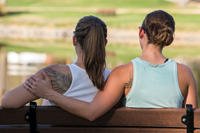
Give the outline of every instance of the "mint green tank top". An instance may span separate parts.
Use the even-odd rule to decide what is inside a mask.
[[[131,61],[134,65],[134,67],[132,87],[126,97],[124,103],[126,107],[143,108],[177,108],[182,107],[183,99],[184,99],[180,90],[178,81],[177,64],[176,62],[170,59],[166,62],[162,64],[156,65],[151,64],[148,62],[139,58],[136,58]]]

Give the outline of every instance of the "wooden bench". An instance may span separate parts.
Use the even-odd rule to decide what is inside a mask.
[[[4,109],[0,108],[0,133],[32,133],[36,132],[45,133],[131,133],[180,133],[200,133],[200,109],[193,109],[189,107],[186,109],[142,109],[124,108],[120,108],[114,109],[110,111],[100,118],[92,122],[81,118],[71,114],[57,107],[44,106],[40,106],[36,107],[33,103],[32,105],[17,109]],[[27,118],[29,118],[29,122],[25,120],[25,113]],[[182,121],[185,121],[185,125]]]

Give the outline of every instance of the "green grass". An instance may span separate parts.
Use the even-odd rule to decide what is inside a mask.
[[[117,65],[127,63],[134,58],[140,55],[141,54],[141,50],[139,44],[130,45],[116,44],[112,44],[107,46],[108,56],[108,63],[111,63],[112,65],[112,67]],[[189,59],[195,59],[200,58],[200,52],[199,54],[200,48],[200,46],[194,45],[176,45],[174,46],[169,46],[165,48],[164,49],[163,53],[166,57],[171,58],[181,58],[186,60]],[[115,56],[110,56],[108,52],[115,53]]]
[[[127,63],[134,58],[139,55],[140,51],[140,50],[139,46],[135,45],[131,45],[117,44],[109,44],[107,47],[107,63],[109,68],[113,68],[113,67],[118,65]]]
[[[105,21],[109,28],[133,29],[137,30],[137,27],[141,24],[143,19],[145,15],[145,13],[127,13],[121,14],[114,16],[106,16],[93,12],[82,12],[70,11],[66,11],[61,13],[53,12],[52,13],[46,12],[37,12],[21,14],[14,16],[7,16],[0,19],[0,23],[8,25],[9,24],[27,25],[34,26],[46,26],[50,25],[56,27],[66,27],[73,28],[77,22],[82,16],[89,15],[93,15],[97,16],[101,18]],[[200,18],[198,14],[176,14],[172,13],[175,19],[176,23],[176,31],[200,31],[200,27],[199,22],[200,24]]]
[[[123,7],[136,8],[145,7],[158,8],[171,6],[172,4],[163,0],[149,0],[150,2],[145,1],[147,0],[114,0],[116,1],[110,0],[16,0],[7,0],[9,6],[15,6],[13,7],[20,6],[27,6],[32,7],[34,6],[47,7],[51,6],[56,7],[97,7],[110,8]]]
[[[86,15],[94,15],[99,17],[103,19],[107,24],[111,28],[136,29],[141,24],[143,19],[147,13],[156,9],[162,9],[166,10],[174,15],[176,21],[177,27],[177,31],[192,31],[196,30],[200,31],[200,19],[199,14],[194,14],[189,12],[194,9],[194,10],[200,8],[197,6],[190,6],[183,8],[181,8],[176,5],[171,3],[164,0],[115,0],[113,3],[113,0],[16,0],[7,0],[8,14],[3,17],[1,17],[0,22],[2,24],[8,25],[11,24],[23,25],[36,26],[45,26],[64,27],[68,27],[73,28],[74,26],[80,18]],[[98,13],[98,11],[103,9],[107,9],[116,10],[117,15],[111,16],[106,16]]]
[[[38,41],[23,41],[25,40],[19,41],[14,41],[6,40],[1,42],[0,43],[5,45],[8,52],[10,51],[21,52],[25,52],[25,51],[41,53],[48,53],[46,54],[50,55],[59,60],[64,60],[68,59],[69,56],[72,61],[75,57],[75,53],[74,50],[73,45],[67,42],[51,41],[46,42]]]
[[[15,19],[11,18],[7,18],[3,20],[0,20],[0,22],[6,24],[6,25],[15,23],[16,24],[20,25],[41,26],[45,26],[52,25],[55,27],[66,27],[73,28],[74,26],[81,17],[87,15],[94,15],[98,16],[104,20],[109,28],[137,29],[137,28],[141,23],[143,19],[144,14],[131,14],[119,15],[115,17],[107,17],[93,13],[87,14],[88,13],[84,13],[80,14],[75,17],[71,16],[72,17],[69,16],[65,18],[61,19],[60,16],[56,16],[56,14],[52,14],[48,16],[45,16],[45,21],[37,21],[37,19],[42,20],[44,19],[41,16],[45,14],[41,14],[38,16],[35,14],[30,15],[26,15],[19,17]],[[175,17],[176,21],[176,30],[179,31],[200,31],[200,24],[199,26],[200,21],[200,17],[199,17],[196,15],[194,15],[194,19],[187,18],[187,16],[182,15]],[[29,21],[28,18],[33,18],[31,17],[36,17],[35,21]],[[52,21],[51,17],[55,15],[54,19]],[[183,20],[181,19],[186,18]],[[21,17],[21,22],[20,20]]]
[[[17,41],[17,44],[15,39],[15,41],[4,40],[6,41],[1,42],[1,44],[6,44],[7,50],[8,51],[13,51],[20,52],[27,51],[43,53],[48,53],[46,54],[51,55],[54,57],[59,60],[63,60],[70,59],[72,62],[75,58],[75,51],[73,46],[71,42],[61,41],[50,41],[46,42],[38,41],[34,41],[30,42],[29,40],[25,40]],[[128,45],[120,44],[108,44],[106,48],[107,52],[107,63],[109,68],[113,68],[115,66],[122,64],[127,63],[134,58],[140,55],[141,50],[139,44],[132,44]],[[194,45],[178,45],[174,46],[170,46],[164,49],[164,55],[165,55],[170,58],[182,57],[183,58],[196,58],[200,57],[200,46]]]
[[[200,49],[200,46],[194,45],[188,44],[190,45],[179,46],[181,45],[174,46],[170,46],[164,50],[164,54],[169,57],[184,57],[182,58],[186,57],[191,58],[200,57],[200,51],[199,53]]]
[[[199,14],[190,13],[189,11],[195,9],[199,7],[194,5],[183,8],[177,6],[164,0],[115,0],[113,3],[113,0],[16,0],[7,0],[7,5],[9,13],[0,19],[0,23],[7,25],[11,24],[22,25],[36,26],[47,27],[52,27],[73,28],[77,22],[82,16],[89,15],[93,15],[97,16],[101,18],[105,21],[109,28],[113,28],[130,29],[136,30],[141,23],[146,14],[151,11],[157,9],[164,9],[172,14],[175,18],[177,30],[175,31],[200,31],[200,19]],[[64,58],[67,56],[75,56],[73,49],[70,42],[47,41],[35,40],[37,41],[29,40],[24,41],[14,40],[6,40],[7,48],[10,51],[24,51],[45,52],[53,55],[60,58]],[[111,62],[112,66],[122,63],[126,63],[127,62],[136,56],[139,55],[140,49],[138,45],[132,45],[112,44],[107,46],[108,56],[108,61]],[[180,55],[189,56],[199,56],[198,51],[200,51],[199,46],[178,46],[166,48],[165,53],[168,57],[182,56]],[[101,9],[112,9],[117,11],[117,15],[112,16],[100,14],[97,11]]]
[[[176,26],[177,30],[182,31],[200,31],[200,15],[198,14],[181,14],[173,13],[174,19],[175,17]]]

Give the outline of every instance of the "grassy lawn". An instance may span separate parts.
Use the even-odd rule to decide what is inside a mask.
[[[40,41],[18,40],[16,44],[15,41],[11,40],[6,40],[1,42],[1,43],[6,44],[7,50],[8,51],[14,51],[18,52],[29,51],[41,53],[46,53],[50,55],[59,61],[63,61],[63,62],[67,59],[71,60],[72,61],[76,58],[75,53],[74,47],[72,46],[71,42],[67,41]],[[106,49],[107,51],[107,64],[109,68],[113,68],[115,66],[125,63],[127,63],[132,59],[137,56],[139,56],[140,52],[141,52],[139,44],[131,44],[127,45],[123,44],[108,44]],[[174,58],[178,57],[187,58],[192,58],[196,57],[196,58],[200,57],[199,50],[200,52],[200,46],[196,45],[173,45],[164,49],[164,53],[167,57]]]
[[[25,52],[25,51],[41,53],[46,53],[53,56],[54,57],[59,60],[64,60],[68,57],[72,58],[71,59],[75,58],[75,52],[73,47],[71,43],[67,42],[53,41],[46,41],[36,40],[32,41],[28,40],[5,40],[0,43],[7,45],[6,46],[7,51]]]
[[[145,0],[115,0],[113,3],[113,0],[17,0],[19,1],[13,0],[8,0],[8,5],[13,6],[36,6],[47,7],[51,6],[62,7],[103,7],[103,8],[107,7],[111,8],[122,7],[128,7],[132,8],[132,7],[136,8],[145,7],[155,7],[155,8],[159,7],[164,7],[171,6],[172,4],[163,0],[150,0],[150,2],[148,2]]]
[[[73,28],[76,23],[82,16],[89,15],[94,15],[102,18],[107,24],[111,28],[136,29],[143,19],[146,14],[151,11],[157,9],[163,9],[173,14],[177,24],[177,31],[191,31],[196,30],[200,31],[200,24],[199,26],[200,19],[199,14],[194,14],[192,11],[200,8],[197,6],[195,7],[194,5],[183,8],[171,3],[167,2],[164,0],[115,0],[115,2],[112,0],[51,0],[7,0],[7,6],[8,14],[0,19],[0,23],[6,25],[10,24],[14,24],[35,26],[43,26],[64,27],[68,27]],[[102,10],[114,10],[116,13],[116,15],[106,15],[98,12]]]
[[[145,15],[149,12],[156,9],[163,9],[171,13],[175,17],[177,32],[198,31],[200,32],[200,19],[199,14],[196,14],[192,11],[200,9],[199,7],[194,5],[189,5],[184,8],[178,6],[172,3],[167,2],[164,0],[115,0],[113,3],[113,0],[16,0],[7,0],[7,15],[3,16],[0,20],[0,24],[11,25],[9,24],[32,26],[61,28],[74,28],[75,25],[80,18],[85,15],[95,15],[101,17],[107,24],[109,28],[113,28],[130,29],[136,30],[141,23]],[[16,52],[25,51],[43,52],[51,54],[57,58],[64,59],[67,57],[75,58],[75,54],[71,42],[67,41],[67,42],[55,40],[46,40],[48,41],[40,40],[23,40],[1,39],[0,43],[5,43],[8,51],[18,51]],[[109,44],[107,48],[108,54],[108,62],[112,63],[108,66],[115,66],[115,65],[127,62],[139,54],[140,50],[139,46],[136,44],[131,45],[115,44]],[[199,46],[178,46],[173,46],[166,49],[165,52],[169,57],[183,56],[199,56],[199,52],[200,50]],[[116,15],[105,15],[98,12],[103,9],[104,10],[112,10],[116,11]]]

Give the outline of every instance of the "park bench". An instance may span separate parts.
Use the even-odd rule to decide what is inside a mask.
[[[200,133],[200,109],[193,110],[189,104],[186,109],[140,109],[128,108],[122,107],[113,109],[98,119],[92,122],[81,118],[71,114],[63,110],[58,107],[52,106],[38,106],[34,103],[30,103],[32,104],[18,109],[4,109],[0,108],[0,133],[32,133],[36,132],[43,133],[131,133],[180,133]]]

